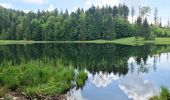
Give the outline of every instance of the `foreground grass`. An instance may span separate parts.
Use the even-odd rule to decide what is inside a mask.
[[[27,44],[42,43],[91,43],[100,44],[111,43],[115,44],[130,45],[142,45],[150,43],[158,45],[166,45],[170,44],[170,38],[157,38],[154,40],[144,40],[143,38],[135,39],[135,37],[127,37],[129,38],[124,38],[113,40],[98,40],[82,41],[28,41],[20,40],[22,41],[12,40],[0,40],[0,43],[1,45],[6,44]]]
[[[161,91],[159,96],[154,96],[149,99],[150,100],[170,100],[170,91],[165,87],[161,87]]]
[[[37,98],[41,96],[54,96],[59,95],[70,89],[73,86],[72,81],[76,81],[77,86],[81,86],[85,84],[84,83],[87,77],[87,74],[83,71],[77,74],[75,74],[75,70],[71,67],[66,67],[61,64],[62,63],[57,62],[55,66],[51,63],[45,63],[41,61],[31,61],[27,63],[23,63],[19,65],[15,65],[7,64],[3,65],[0,70],[0,97],[4,96],[8,91],[15,91],[15,92],[24,94],[26,97],[33,98]]]

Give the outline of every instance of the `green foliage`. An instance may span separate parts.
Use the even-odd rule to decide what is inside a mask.
[[[170,37],[170,29],[168,28],[161,28],[157,26],[154,25],[150,27],[151,31],[152,32],[158,37]]]
[[[149,99],[150,100],[169,100],[170,98],[170,92],[167,87],[161,87],[161,91],[159,96],[154,96]]]
[[[146,19],[145,19],[151,8],[147,7],[142,7],[141,11],[141,15],[137,18],[136,24],[131,24],[128,20],[129,12],[129,8],[124,4],[119,4],[118,6],[110,7],[111,6],[106,6],[101,8],[93,6],[88,9],[85,12],[84,10],[79,8],[74,12],[72,12],[69,14],[67,10],[63,12],[63,11],[59,12],[56,8],[55,10],[50,12],[46,11],[38,11],[37,13],[31,12],[25,13],[21,11],[19,11],[8,9],[0,9],[0,16],[1,20],[0,27],[0,39],[3,40],[21,40],[50,41],[73,41],[77,40],[81,41],[88,40],[112,40],[120,38],[135,36],[137,38],[141,37],[145,37],[146,40],[151,40],[155,37],[153,36],[162,37],[170,37],[170,29],[168,28],[159,27],[154,25],[149,25]],[[135,10],[136,9],[132,8],[132,16],[134,16]]]
[[[150,31],[148,40],[155,40],[156,36],[152,31],[151,33]]]
[[[77,77],[76,78],[76,82],[77,86],[82,87],[85,83],[86,78],[87,80],[87,75],[84,71],[80,71]]]
[[[73,68],[69,67],[64,67],[64,65],[59,62],[57,62],[55,66],[52,63],[52,61],[47,64],[45,62],[41,61],[30,61],[28,62],[22,62],[22,63],[18,65],[14,65],[14,66],[10,64],[8,65],[6,64],[2,66],[5,66],[1,68],[0,73],[1,77],[0,78],[0,87],[1,85],[0,92],[2,89],[5,93],[4,89],[14,91],[19,91],[23,92],[29,96],[32,97],[37,97],[41,95],[45,95],[43,96],[50,95],[55,95],[60,94],[71,88],[72,84],[71,85],[71,81],[77,80],[77,78],[83,77],[81,79],[84,83],[85,79],[83,76],[87,74],[82,74],[81,72],[80,77],[75,78],[75,76]]]
[[[143,36],[145,40],[150,40],[150,30],[148,22],[146,18],[144,19],[146,20],[144,20],[142,28],[143,29],[142,33],[143,31],[142,38]]]
[[[133,26],[130,25],[129,22],[124,20],[120,18],[117,18],[115,21],[114,25],[115,27],[115,31],[117,34],[116,33],[116,38],[128,37],[133,36]]]
[[[170,98],[170,93],[168,89],[169,88],[163,87],[161,87],[161,89],[160,100],[169,100]]]
[[[50,12],[46,11],[38,11],[37,13],[31,12],[25,13],[21,11],[19,11],[8,9],[0,9],[0,16],[1,20],[0,27],[0,39],[17,40],[32,40],[39,41],[44,40],[49,41],[70,40],[94,40],[99,39],[112,40],[118,37],[119,38],[123,37],[132,36],[131,32],[129,27],[131,27],[130,23],[127,21],[129,13],[129,9],[125,4],[121,4],[118,6],[114,6],[113,8],[109,6],[101,7],[103,8],[95,7],[93,6],[85,11],[84,10],[79,8],[74,12],[72,12],[69,14],[67,10],[64,12],[58,12],[57,8],[56,10]]]
[[[135,34],[135,38],[138,39],[141,35],[142,37],[142,21],[141,17],[138,17],[136,21],[135,29],[136,28]]]

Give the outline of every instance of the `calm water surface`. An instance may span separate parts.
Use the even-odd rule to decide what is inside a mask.
[[[128,46],[108,44],[34,44],[30,45],[0,45],[0,65],[8,61],[14,64],[18,64],[22,61],[49,59],[62,60],[63,63],[67,65],[69,64],[75,66],[75,69],[84,69],[88,74],[88,78],[85,83],[85,85],[81,88],[74,88],[66,93],[68,100],[148,100],[148,98],[154,95],[157,95],[161,86],[166,86],[170,89],[170,46],[165,45],[163,46],[159,45],[159,46],[152,45],[138,46]]]

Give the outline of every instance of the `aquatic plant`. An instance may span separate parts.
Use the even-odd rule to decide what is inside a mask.
[[[170,92],[167,87],[162,86],[161,88],[160,95],[158,96],[154,96],[149,99],[150,100],[170,100]]]
[[[82,87],[85,83],[85,81],[87,78],[87,73],[83,72],[85,71],[80,71],[77,77],[76,78],[76,83],[78,87]]]

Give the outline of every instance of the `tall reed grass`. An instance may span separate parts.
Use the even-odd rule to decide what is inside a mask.
[[[170,92],[167,87],[162,86],[161,88],[160,95],[158,96],[154,96],[149,99],[150,100],[170,100]]]
[[[22,63],[14,65],[12,63],[8,62],[4,64],[1,65],[0,70],[0,96],[2,96],[10,90],[11,91],[15,91],[19,93],[23,93],[27,96],[33,98],[31,97],[46,96],[50,96],[57,95],[61,94],[70,89],[73,85],[73,81],[76,81],[77,85],[78,86],[82,86],[84,83],[87,77],[87,75],[84,71],[80,71],[80,72],[77,76],[73,67],[69,66],[65,66],[59,61],[41,60],[38,60],[34,61],[32,60],[28,62],[23,61]],[[54,63],[55,61],[55,65]]]

